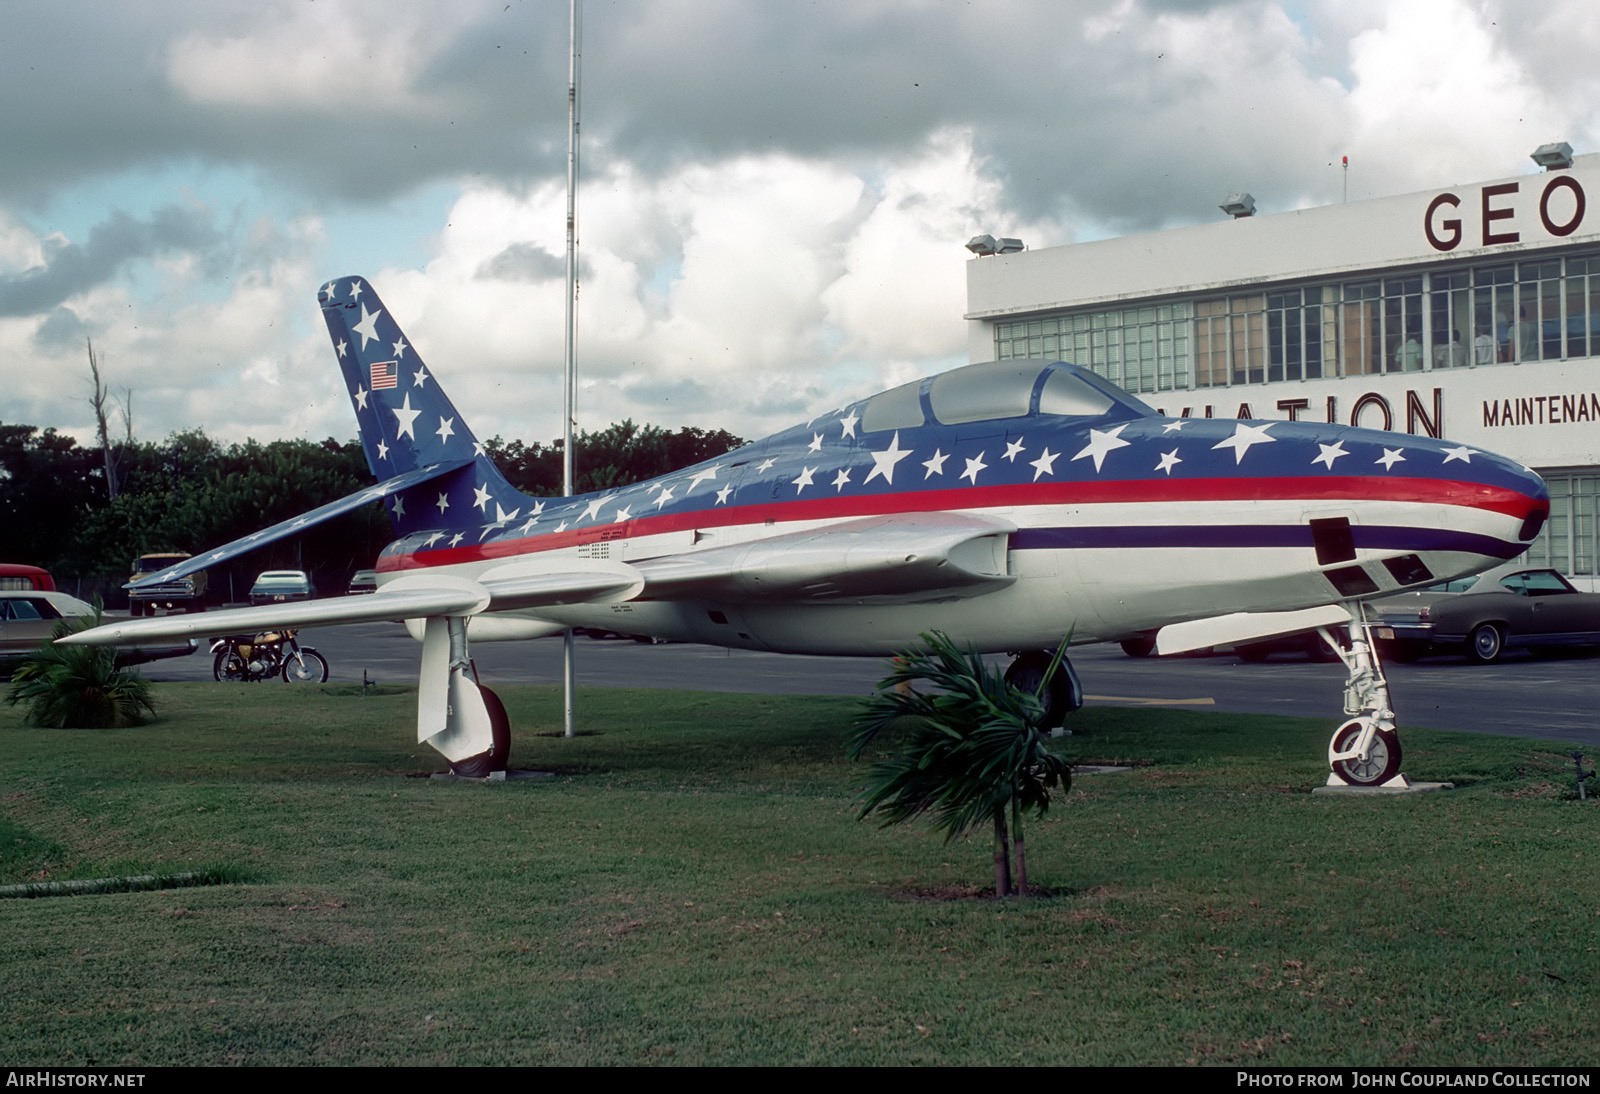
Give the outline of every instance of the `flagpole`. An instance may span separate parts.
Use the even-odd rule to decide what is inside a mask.
[[[569,139],[567,163],[565,349],[565,369],[563,455],[563,494],[569,498],[574,492],[574,457],[573,446],[576,324],[575,310],[577,287],[576,191],[578,163],[578,124],[579,36],[580,0],[570,0],[569,17]],[[574,631],[569,627],[564,634],[563,678],[564,690],[564,735],[569,738],[575,737],[575,666]]]

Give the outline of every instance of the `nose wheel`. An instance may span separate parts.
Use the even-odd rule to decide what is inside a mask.
[[[1362,605],[1351,605],[1348,649],[1325,627],[1318,632],[1349,670],[1345,691],[1345,712],[1349,717],[1334,733],[1328,746],[1329,786],[1400,787],[1409,785],[1401,774],[1402,752],[1386,681]]]

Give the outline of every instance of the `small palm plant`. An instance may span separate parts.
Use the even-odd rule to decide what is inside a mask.
[[[59,646],[52,640],[41,643],[39,650],[15,670],[8,704],[28,703],[25,719],[30,725],[52,728],[117,728],[141,724],[155,715],[148,682],[132,672],[116,669],[114,649],[101,646]],[[54,639],[102,623],[102,608],[97,600],[94,615],[80,619],[62,619],[54,626]]]
[[[1064,639],[1036,695],[1012,686],[973,649],[961,650],[946,636],[935,631],[921,636],[922,644],[896,657],[892,669],[856,720],[847,750],[856,759],[885,730],[899,722],[902,735],[890,752],[873,763],[861,818],[877,813],[887,826],[926,814],[947,843],[987,821],[993,825],[996,896],[1028,895],[1023,814],[1043,815],[1049,808],[1052,790],[1070,787],[1070,765],[1046,745],[1043,698],[1068,644]],[[1014,845],[1016,872],[1011,872]]]

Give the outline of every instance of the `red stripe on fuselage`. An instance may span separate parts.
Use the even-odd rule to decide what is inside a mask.
[[[899,513],[1003,508],[1036,505],[1237,501],[1310,501],[1367,500],[1454,505],[1494,511],[1523,520],[1540,503],[1515,490],[1471,482],[1399,477],[1381,480],[1364,477],[1329,477],[1221,478],[1180,480],[1128,480],[1019,484],[768,502],[635,518],[620,523],[596,524],[581,528],[379,559],[377,569],[385,572],[514,557],[591,543],[630,539],[679,531],[743,525],[837,519]]]

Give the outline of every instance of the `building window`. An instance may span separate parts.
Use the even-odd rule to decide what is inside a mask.
[[[1081,364],[1131,392],[1142,393],[1189,387],[1189,304],[1166,304],[1099,312],[1064,315],[996,324],[996,359],[1043,358]]]
[[[1571,576],[1598,577],[1596,550],[1600,540],[1600,476],[1541,472],[1549,489],[1551,504],[1551,515],[1538,541],[1529,548],[1527,559],[1531,565],[1552,567]]]

